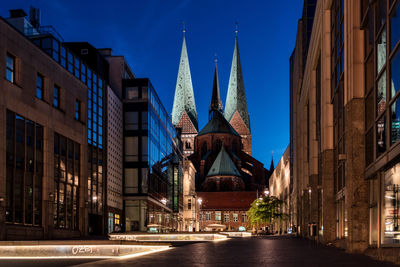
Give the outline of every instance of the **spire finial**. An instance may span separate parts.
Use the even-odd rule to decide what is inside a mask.
[[[215,52],[214,57],[214,61],[216,65],[218,62],[217,52],[216,54]]]
[[[184,36],[186,32],[185,21],[182,21],[182,30]]]
[[[236,20],[235,25],[235,34],[237,38],[238,35],[238,23]]]

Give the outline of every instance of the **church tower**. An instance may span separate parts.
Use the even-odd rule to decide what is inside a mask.
[[[220,92],[218,75],[217,62],[217,60],[215,60],[215,68],[213,84],[212,95],[211,102],[209,110],[209,119],[210,121],[212,117],[214,113],[214,112],[218,112],[222,113],[222,103],[220,97]]]
[[[172,113],[172,122],[175,127],[181,129],[181,139],[183,143],[183,151],[185,156],[191,155],[194,151],[194,139],[198,132],[198,121],[191,76],[188,56],[185,37],[185,30],[182,30],[184,34],[179,67],[177,79],[174,99]]]
[[[247,154],[252,155],[251,146],[251,135],[250,120],[248,112],[243,77],[241,66],[239,51],[237,33],[237,29],[236,31],[235,44],[230,75],[225,107],[224,115],[227,121],[229,121],[233,128],[239,133],[242,138],[243,149]]]

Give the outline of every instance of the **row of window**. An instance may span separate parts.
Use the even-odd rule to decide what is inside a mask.
[[[6,78],[10,83],[15,83],[15,73],[16,75],[15,68],[16,57],[7,52],[6,57]],[[44,85],[45,77],[39,73],[37,73],[36,80],[36,89],[35,96],[39,99],[44,100]],[[54,84],[53,91],[53,103],[52,103],[54,107],[60,109],[61,107],[61,89],[58,85]],[[76,98],[75,105],[75,109],[74,118],[77,120],[81,120],[81,102]]]
[[[388,148],[400,140],[400,100],[399,96],[400,82],[400,50],[399,46],[400,34],[400,2],[383,0],[373,5],[363,4],[363,25],[367,33],[365,44],[365,91],[366,96],[365,101],[365,132],[366,154],[366,165],[370,165],[374,160],[384,154]]]
[[[43,128],[42,126],[19,115],[7,109],[6,122],[6,198],[6,222],[11,223],[33,225],[41,225],[41,210],[43,167]]]
[[[200,214],[200,220],[207,221],[211,221],[212,219],[212,213],[210,212],[205,212],[204,214]],[[215,212],[215,221],[222,221],[221,212]],[[223,214],[224,218],[224,222],[230,222],[230,213],[225,213]],[[237,213],[233,213],[232,216],[232,222],[238,222],[239,215]],[[247,222],[247,215],[246,213],[242,213],[241,220],[242,223]]]

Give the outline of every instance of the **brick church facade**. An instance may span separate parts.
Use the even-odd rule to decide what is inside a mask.
[[[265,169],[263,163],[252,157],[250,120],[248,112],[238,45],[238,40],[236,36],[228,89],[224,111],[220,95],[217,64],[215,61],[215,69],[208,123],[200,131],[198,127],[197,114],[191,77],[185,37],[184,36],[173,107],[172,118],[174,126],[180,129],[185,158],[193,163],[196,170],[196,192],[201,199],[204,207],[200,206],[200,230],[238,230],[238,226],[247,227],[247,221],[245,213],[250,208],[250,204],[268,187],[268,179],[272,171]]]

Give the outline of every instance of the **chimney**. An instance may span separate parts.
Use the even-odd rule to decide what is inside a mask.
[[[11,9],[13,10],[9,10],[10,18],[15,18],[26,17],[27,15],[23,9]]]

